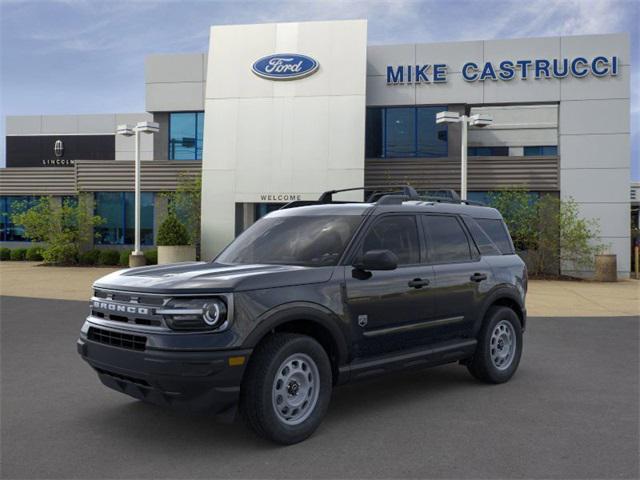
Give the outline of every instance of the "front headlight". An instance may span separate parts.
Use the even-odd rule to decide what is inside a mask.
[[[170,328],[177,330],[213,330],[221,328],[226,322],[227,318],[227,306],[223,299],[219,298],[185,299],[181,299],[177,298],[170,301],[161,309],[157,310],[156,313],[161,314]]]

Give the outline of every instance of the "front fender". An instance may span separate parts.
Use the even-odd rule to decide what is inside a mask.
[[[336,346],[336,351],[339,365],[346,363],[349,355],[345,321],[329,309],[321,305],[309,302],[293,302],[280,305],[269,310],[258,317],[256,321],[256,328],[245,338],[244,348],[254,348],[269,332],[286,323],[291,321],[304,320],[312,322],[324,328],[331,336]]]

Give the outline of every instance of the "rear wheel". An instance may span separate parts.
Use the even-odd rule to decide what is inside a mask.
[[[243,383],[240,404],[242,414],[249,426],[260,435],[281,444],[291,444],[299,442],[310,436],[320,424],[328,408],[332,386],[332,377],[330,361],[322,346],[312,338],[304,335],[284,333],[273,335],[261,343],[253,354]]]
[[[522,334],[520,321],[516,313],[508,307],[491,307],[487,313],[485,321],[479,335],[477,350],[467,366],[470,373],[477,379],[490,383],[502,383],[508,381],[514,374],[518,367],[522,352]]]

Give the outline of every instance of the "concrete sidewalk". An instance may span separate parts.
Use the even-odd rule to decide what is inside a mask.
[[[531,280],[529,284],[527,302],[528,316],[579,317],[602,317],[640,315],[640,280],[626,280],[613,283],[600,283],[584,281],[561,281]],[[118,269],[105,267],[44,267],[35,262],[0,262],[0,295],[86,301],[91,297],[91,285],[97,279]]]

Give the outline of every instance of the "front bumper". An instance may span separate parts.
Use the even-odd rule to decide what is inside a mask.
[[[222,414],[234,410],[238,400],[242,378],[251,350],[186,351],[148,349],[139,351],[103,344],[88,339],[84,334],[77,340],[77,349],[82,358],[92,366],[105,386],[139,399],[160,405],[174,407],[191,411],[206,411],[216,414]],[[245,357],[241,365],[230,365],[230,357]]]

